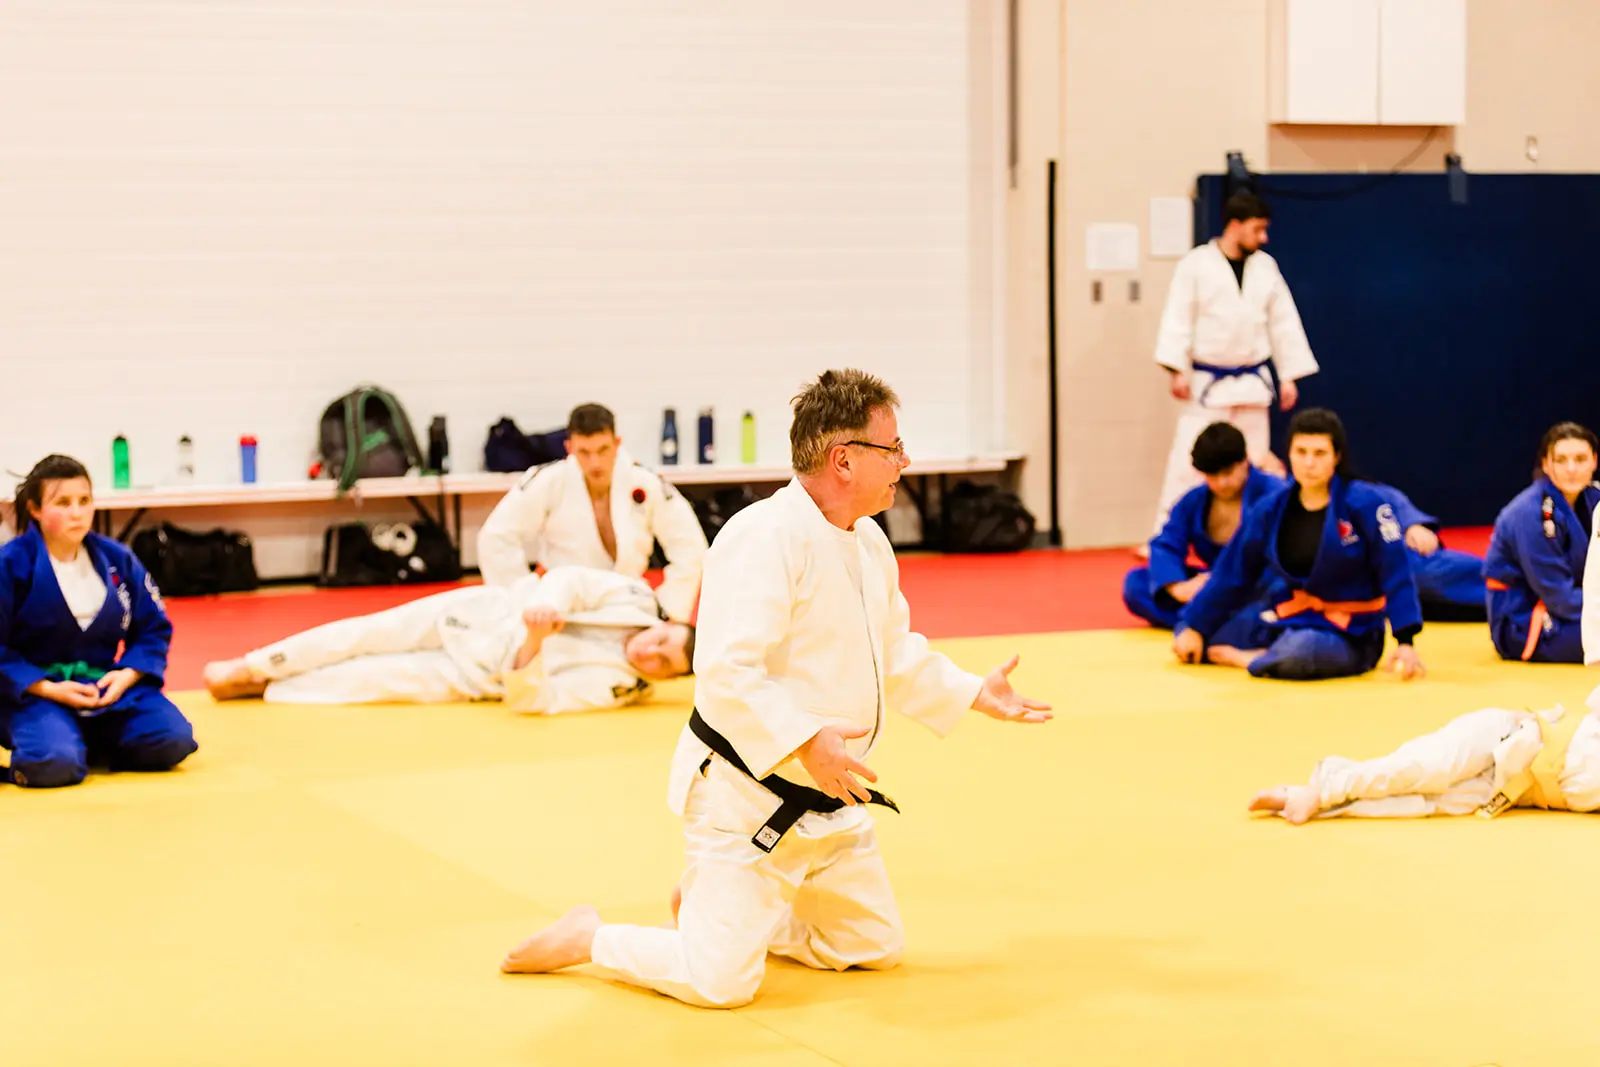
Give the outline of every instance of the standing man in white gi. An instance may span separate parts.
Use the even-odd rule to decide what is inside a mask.
[[[1189,460],[1192,447],[1203,428],[1221,418],[1245,433],[1250,462],[1280,476],[1284,470],[1270,451],[1270,408],[1275,394],[1268,366],[1275,368],[1280,386],[1277,398],[1283,410],[1292,410],[1298,399],[1297,381],[1319,370],[1288,287],[1272,257],[1265,252],[1270,213],[1266,205],[1252,194],[1235,194],[1224,207],[1224,234],[1187,254],[1177,265],[1159,328],[1155,360],[1168,371],[1171,395],[1187,403],[1177,423],[1154,528],[1159,534],[1175,501],[1199,482]]]
[[[478,565],[486,585],[510,585],[529,573],[529,561],[524,545],[538,544],[538,563],[547,568],[575,566],[612,570],[635,579],[645,574],[655,542],[660,541],[668,563],[656,596],[669,620],[689,622],[695,606],[707,540],[692,507],[669,483],[635,463],[616,434],[614,415],[600,404],[585,404],[573,409],[568,422],[567,460],[531,471],[492,511],[478,536]]]
[[[944,735],[971,709],[1011,722],[1046,722],[1049,706],[1019,696],[1007,681],[1017,658],[981,678],[958,669],[912,630],[889,540],[870,517],[890,507],[907,458],[897,432],[897,395],[882,381],[856,370],[826,372],[796,398],[790,435],[795,479],[772,497],[742,510],[725,526],[708,556],[698,632],[696,713],[681,737],[672,767],[668,803],[684,817],[687,859],[676,929],[603,924],[594,908],[578,907],[513,950],[501,966],[508,972],[543,972],[594,961],[620,979],[702,1007],[734,1008],[755,998],[769,951],[820,969],[892,968],[903,952],[903,928],[866,804],[893,804],[867,786],[878,778],[866,765],[890,706]]]

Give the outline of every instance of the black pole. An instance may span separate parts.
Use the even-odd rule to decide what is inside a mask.
[[[1047,328],[1049,429],[1050,521],[1049,530],[1050,547],[1062,547],[1062,537],[1059,518],[1059,426],[1056,257],[1056,226],[1057,160],[1048,161],[1047,192]]]

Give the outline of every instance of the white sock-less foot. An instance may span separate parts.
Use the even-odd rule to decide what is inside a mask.
[[[1289,786],[1278,786],[1258,793],[1249,806],[1248,810],[1254,812],[1260,811],[1276,813],[1282,812],[1286,806]]]
[[[203,679],[208,690],[215,700],[221,701],[263,695],[268,683],[257,676],[245,659],[241,659],[214,661],[206,664],[203,670]]]
[[[589,963],[595,934],[602,924],[597,909],[584,905],[572,909],[551,925],[530,937],[511,951],[500,965],[504,973],[543,973]]]

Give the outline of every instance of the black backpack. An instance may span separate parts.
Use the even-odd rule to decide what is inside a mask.
[[[320,426],[320,448],[324,474],[338,480],[340,494],[347,492],[359,478],[403,476],[413,469],[423,469],[424,463],[410,420],[396,398],[389,392],[373,385],[364,385],[331,403],[322,415]]]
[[[1037,522],[1017,495],[992,486],[963,481],[952,488],[941,503],[942,518],[938,532],[938,546],[942,551],[956,553],[999,552],[1015,552],[1031,546]]]
[[[259,586],[250,539],[245,534],[219,529],[197,534],[166,522],[159,527],[142,530],[133,539],[130,547],[165,596],[190,596],[255,590]]]

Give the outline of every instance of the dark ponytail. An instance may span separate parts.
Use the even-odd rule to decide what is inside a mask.
[[[20,536],[25,533],[33,520],[27,505],[42,506],[45,482],[81,478],[92,482],[86,468],[77,460],[64,455],[52,454],[37,463],[18,487],[13,502],[14,511],[13,520],[16,534]]]

